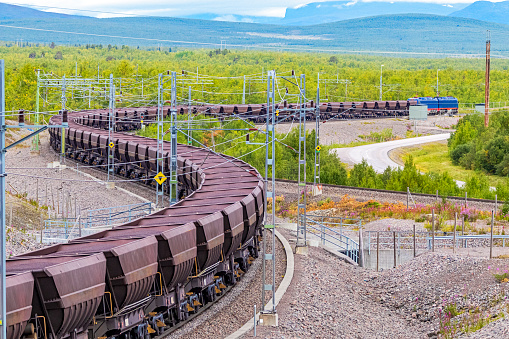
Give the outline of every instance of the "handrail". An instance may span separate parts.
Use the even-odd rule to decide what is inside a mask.
[[[43,316],[37,316],[36,314],[36,319],[41,318],[43,319],[44,329],[44,338],[47,339],[47,333],[46,318]]]
[[[323,245],[327,242],[337,247],[342,251],[346,251],[346,255],[356,262],[359,262],[359,250],[360,250],[358,242],[355,241],[349,237],[327,226],[323,223],[321,223],[306,216],[307,226],[309,228],[320,232],[320,238]],[[359,218],[359,224],[361,221]]]

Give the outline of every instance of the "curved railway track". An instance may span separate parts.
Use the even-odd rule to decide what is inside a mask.
[[[323,187],[326,187],[336,189],[341,189],[362,192],[378,193],[383,194],[389,194],[400,197],[407,196],[407,192],[403,191],[386,190],[382,189],[369,188],[349,186],[344,185],[326,184],[319,184]],[[494,200],[474,198],[468,198],[456,196],[439,196],[440,199],[445,198],[445,199],[463,203],[466,201],[480,203],[488,205],[503,204],[505,201],[498,200]],[[419,193],[411,192],[411,196],[415,197],[419,197],[432,199],[436,199],[438,195],[423,193]],[[297,185],[298,181],[293,180],[281,179],[277,179],[274,181],[281,183],[288,183]],[[313,186],[313,182],[306,182],[307,185]]]
[[[178,145],[178,166],[179,196],[185,197],[174,205],[150,215],[105,231],[9,259],[7,263],[7,338],[33,337],[62,338],[149,338],[158,336],[197,313],[203,307],[213,302],[240,279],[258,253],[258,236],[264,216],[264,188],[262,178],[254,168],[240,160],[191,146]],[[115,174],[150,183],[155,175],[157,151],[155,140],[119,132],[140,128],[141,111],[147,119],[155,119],[156,108],[122,109],[124,120],[116,123],[115,131],[109,139],[105,123],[108,112],[103,110],[69,113],[69,128],[65,130],[66,156],[87,164],[99,166],[107,163],[109,143],[114,142]],[[60,149],[61,131],[51,129],[50,144],[56,151]],[[170,145],[165,143],[164,162],[168,169]],[[49,124],[59,124],[62,118],[61,114],[52,118]]]
[[[333,120],[358,119],[389,118],[408,116],[410,107],[418,103],[414,98],[409,100],[377,101],[335,102],[325,102],[318,104],[318,108],[313,100],[301,105],[294,103],[288,103],[286,100],[275,104],[275,109],[279,111],[278,121],[288,121],[292,119],[299,120],[299,108],[306,108],[307,111],[305,116],[307,120],[315,120],[318,111],[320,120],[324,121]],[[230,105],[198,105],[178,106],[177,110],[179,114],[202,114],[206,116],[215,117],[221,120],[230,117],[236,117],[244,119],[254,123],[264,123],[267,115],[267,104],[242,104],[238,105],[232,104]],[[428,115],[435,115],[444,113],[457,113],[457,109],[445,109],[443,110],[428,110]],[[122,119],[122,113],[116,117]],[[143,119],[146,115],[140,112]],[[272,114],[270,106],[268,110]]]
[[[301,106],[295,103],[289,103],[285,101],[275,104],[275,109],[279,111],[279,116],[278,120],[282,121],[299,118],[298,112],[300,108],[307,108],[306,117],[307,120],[314,120],[318,111],[320,119],[324,121],[335,119],[369,119],[376,118],[408,116],[410,106],[416,104],[413,100],[400,100],[398,101],[346,102],[328,102],[320,103],[317,108],[314,101],[307,102]],[[267,113],[267,104],[249,104],[233,105],[208,105],[198,106],[194,105],[186,106],[178,106],[177,110],[179,114],[191,113],[194,114],[201,114],[222,119],[233,116],[242,118],[255,123],[264,123]],[[433,112],[430,114],[436,114],[439,112]],[[269,113],[272,113],[270,106]]]

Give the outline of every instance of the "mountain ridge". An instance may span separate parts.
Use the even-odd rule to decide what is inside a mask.
[[[449,16],[468,18],[480,20],[485,21],[494,22],[502,24],[509,24],[509,1],[496,2],[482,1],[476,1],[470,5],[458,11],[449,14]]]
[[[52,12],[48,12],[30,8],[30,7],[8,4],[0,2],[0,20],[20,19],[25,18],[62,18],[81,17],[83,16],[64,14]]]
[[[489,29],[492,33],[492,50],[494,55],[503,54],[509,56],[509,26],[507,25],[454,17],[416,14],[377,16],[309,26],[287,26],[263,24],[210,21],[196,19],[153,17],[112,18],[106,19],[85,18],[6,20],[0,21],[0,33],[3,40],[14,41],[19,39],[21,30],[4,26],[8,25],[35,29],[31,30],[24,29],[22,37],[24,41],[39,43],[76,44],[109,44],[139,46],[151,46],[158,45],[168,51],[183,47],[190,48],[218,48],[225,42],[226,47],[283,50],[346,52],[354,52],[417,55],[448,55],[473,54],[480,55],[484,53],[485,32]],[[67,34],[62,31],[80,32],[84,34]]]

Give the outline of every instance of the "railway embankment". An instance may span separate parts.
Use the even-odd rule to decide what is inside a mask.
[[[507,283],[501,277],[509,268],[506,260],[477,258],[455,254],[427,252],[395,268],[378,272],[348,264],[319,247],[309,247],[308,255],[295,255],[295,279],[277,308],[279,316],[279,328],[257,327],[257,337],[268,338],[428,338],[448,337],[459,338],[504,338],[509,334],[507,318],[509,309]],[[295,238],[295,233],[283,228],[282,233],[289,239]],[[253,337],[253,330],[244,337]]]
[[[104,174],[97,170],[82,168],[77,171],[75,163],[67,159],[65,163],[68,168],[47,168],[48,164],[59,160],[59,156],[49,147],[49,138],[47,133],[41,133],[40,154],[31,152],[29,142],[7,153],[6,158],[7,174],[7,189],[8,193],[6,218],[8,226],[7,233],[7,256],[16,255],[44,247],[35,238],[47,218],[66,217],[73,218],[84,211],[113,206],[120,206],[139,203],[145,201],[136,196],[142,195],[147,198],[156,196],[147,189],[131,185],[127,187],[132,191],[126,191],[122,189],[107,189],[105,183],[100,181],[106,179]],[[83,174],[89,173],[99,177],[99,181]]]

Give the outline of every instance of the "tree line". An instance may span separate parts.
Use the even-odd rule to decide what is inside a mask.
[[[82,47],[48,46],[0,46],[0,55],[5,59],[7,68],[7,109],[35,110],[36,68],[55,77],[108,78],[110,74],[126,83],[135,83],[143,79],[150,79],[168,70],[177,71],[180,78],[187,77],[186,81],[179,81],[178,93],[181,101],[188,99],[188,86],[192,87],[192,99],[200,102],[223,103],[241,103],[244,89],[246,103],[261,103],[266,101],[266,72],[271,69],[286,77],[288,81],[278,80],[276,100],[296,101],[298,90],[295,79],[290,73],[306,74],[306,85],[304,92],[308,100],[316,100],[317,78],[320,73],[320,101],[353,101],[378,100],[381,69],[383,63],[383,100],[403,100],[415,96],[432,96],[437,94],[436,82],[438,73],[440,95],[453,95],[462,103],[484,102],[484,61],[480,59],[455,59],[393,58],[362,55],[333,55],[329,54],[200,49],[171,51],[167,50],[148,51],[126,46],[86,46]],[[509,74],[509,60],[494,60],[492,64],[491,85],[491,98],[494,102],[509,101],[509,85],[505,80]],[[74,98],[69,92],[69,107],[81,107],[88,99]],[[51,100],[51,90],[49,90],[47,109],[57,109],[59,100]],[[154,81],[145,88],[145,92],[155,95],[157,85]],[[59,97],[59,93],[55,90],[54,97]],[[98,108],[105,103],[99,101]],[[243,75],[247,75],[245,85]],[[136,94],[142,92],[138,88]]]

